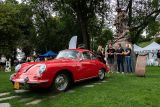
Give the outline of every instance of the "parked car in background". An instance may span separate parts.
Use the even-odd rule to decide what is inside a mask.
[[[40,62],[30,62],[21,64],[16,66],[15,69],[16,72],[10,76],[10,79],[13,84],[15,89],[19,89],[27,86],[31,88],[50,87],[52,87],[55,91],[59,91],[58,92],[67,90],[71,83],[73,83],[88,79],[94,78],[98,78],[102,81],[105,77],[105,73],[109,71],[109,67],[101,62],[100,61],[94,53],[88,50],[82,49],[66,49],[68,50],[64,50],[60,51],[56,58],[52,60]]]

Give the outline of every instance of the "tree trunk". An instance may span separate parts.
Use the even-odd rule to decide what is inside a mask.
[[[120,6],[119,0],[117,0],[117,7],[121,7]]]
[[[134,1],[130,0],[128,6],[128,11],[129,9],[128,15],[129,19],[128,20],[128,26],[131,27],[132,17],[132,4],[133,2]]]
[[[80,20],[80,24],[79,22],[81,29],[83,40],[83,44],[85,44],[86,49],[90,49],[90,37],[88,33],[87,25],[87,21],[84,20],[80,17],[79,16]]]

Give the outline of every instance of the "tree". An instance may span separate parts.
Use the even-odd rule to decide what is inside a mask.
[[[140,0],[117,0],[117,7],[121,7],[126,10],[127,13],[129,18],[128,19],[128,25],[130,28],[130,32],[132,39],[132,41],[133,43],[138,41],[140,35],[143,31],[145,29],[151,25],[153,26],[151,27],[155,26],[151,23],[155,23],[158,16],[159,16],[160,12],[160,1],[158,0],[142,0],[144,1]],[[154,25],[157,26],[157,24]],[[148,29],[150,29],[149,27]]]
[[[16,20],[15,19],[15,18],[19,11],[16,9],[18,8],[16,4],[6,3],[1,3],[0,6],[0,33],[1,37],[0,46],[1,47],[0,52],[2,54],[6,54],[7,56],[7,53],[11,53],[13,49],[15,46],[15,41],[19,38],[19,34],[21,33],[20,29],[18,28],[18,24]]]
[[[109,29],[103,29],[102,32],[103,33],[99,36],[95,37],[95,42],[93,43],[97,45],[101,45],[105,46],[107,43],[108,42],[112,40],[113,40],[113,34],[111,30]]]
[[[106,12],[108,8],[107,0],[56,0],[56,5],[61,14],[72,14],[75,18],[75,19],[79,26],[81,31],[82,39],[83,37],[83,42],[89,50],[90,48],[90,43],[91,33],[88,32],[90,32],[89,29],[89,27],[91,31],[91,26],[88,25],[92,25],[97,23],[92,23],[92,20],[100,18],[101,24],[101,28],[104,24],[104,19],[106,15]]]
[[[36,30],[36,35],[34,43],[35,45],[35,49],[36,49],[38,53],[43,53],[49,50],[51,50],[58,51],[68,47],[68,43],[71,36],[79,34],[79,29],[78,31],[77,25],[74,21],[74,17],[71,16],[73,15],[67,14],[62,14],[58,16],[54,16],[53,14],[57,11],[55,7],[54,6],[54,2],[39,0],[37,0],[32,1],[23,1],[31,7],[33,15],[33,23]]]
[[[6,0],[6,1],[0,4],[0,30],[1,40],[0,44],[1,50],[0,54],[3,54],[11,56],[13,51],[16,47],[21,46],[19,47],[23,46],[23,47],[27,44],[31,44],[27,41],[32,38],[34,32],[34,28],[32,22],[32,14],[29,13],[31,13],[29,7],[24,4],[19,5],[16,1],[12,0]],[[25,42],[26,41],[28,42]]]

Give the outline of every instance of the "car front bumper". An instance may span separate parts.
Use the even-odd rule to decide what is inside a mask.
[[[26,84],[40,84],[47,83],[49,81],[47,80],[31,80],[19,79],[15,79],[10,81],[15,82]]]
[[[16,79],[14,78],[15,74],[15,73],[10,76],[10,81],[14,83],[17,82],[17,83],[26,84],[41,84],[49,82],[49,80],[37,79],[33,79],[35,80],[30,79],[27,77],[26,77],[23,79]]]
[[[13,83],[14,89],[18,89],[16,90],[23,89],[31,89],[43,87],[46,87],[44,86],[48,84],[48,80],[30,80],[26,81],[25,79],[15,79],[10,81]]]

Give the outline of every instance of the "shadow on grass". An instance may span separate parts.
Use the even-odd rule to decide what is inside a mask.
[[[45,88],[41,88],[34,90],[30,90],[29,92],[23,93],[14,93],[14,94],[24,97],[28,97],[43,98],[43,97],[46,98],[44,97],[56,96],[62,93],[66,93],[64,92],[59,92],[61,93],[54,92],[52,89],[52,91]],[[106,79],[105,77],[104,81],[108,81],[117,80],[118,76],[119,77],[124,79],[129,78],[133,79],[138,78],[159,78],[159,76],[155,75],[146,75],[146,77],[138,77],[134,74],[123,74],[125,75],[121,74],[114,73],[112,74],[107,74]],[[70,91],[71,90],[75,90],[80,89],[87,85],[94,85],[92,84],[96,85],[93,83],[102,83],[101,81],[96,78],[92,79],[86,80],[72,84],[68,90],[66,92]]]
[[[85,86],[86,85],[93,85],[95,83],[102,82],[100,81],[96,78],[92,79],[91,79],[79,82],[72,84],[68,90],[64,92],[62,92],[58,93],[52,90],[50,90],[46,88],[40,88],[32,90],[28,91],[30,92],[18,93],[13,93],[24,98],[28,97],[37,98],[41,98],[42,99],[47,97],[56,96],[62,93],[69,92],[67,91],[74,90],[79,89]],[[104,81],[108,81],[108,78],[105,78]]]

